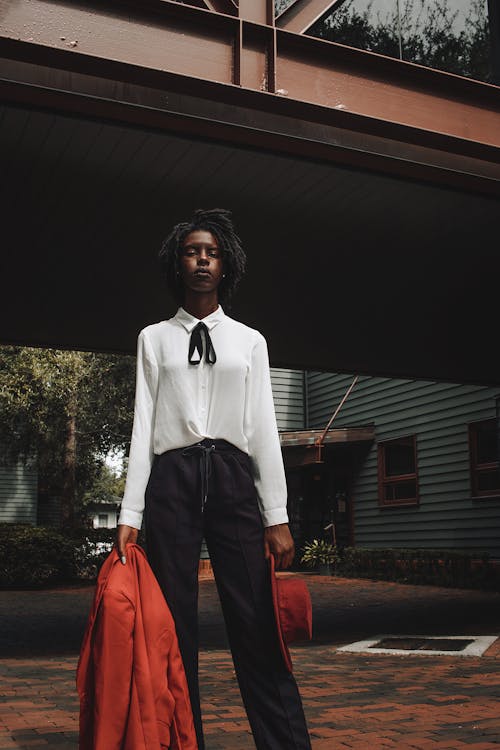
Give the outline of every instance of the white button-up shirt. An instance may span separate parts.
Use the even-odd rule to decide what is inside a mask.
[[[187,446],[206,438],[225,439],[250,455],[261,515],[265,527],[288,522],[287,507],[287,486],[274,408],[266,340],[260,332],[228,316],[219,304],[218,309],[202,319],[208,328],[216,354],[216,363],[208,364],[203,357],[198,365],[188,363],[188,353],[191,331],[200,321],[181,307],[172,318],[145,327],[138,335],[134,417],[126,482],[118,523],[141,528],[146,489],[154,456],[168,450]],[[204,348],[207,343],[202,335]]]

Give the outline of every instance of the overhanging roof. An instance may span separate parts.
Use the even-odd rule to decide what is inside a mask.
[[[286,468],[295,468],[324,462],[328,450],[341,446],[358,447],[363,444],[371,443],[375,438],[375,425],[369,425],[360,427],[333,428],[324,434],[322,429],[287,431],[280,432],[279,435]],[[320,450],[317,443],[321,438],[322,444]]]
[[[324,436],[322,442],[325,445],[365,442],[372,442],[375,438],[375,426],[367,425],[369,426],[357,427],[331,428]],[[316,445],[317,441],[323,435],[323,430],[319,429],[313,429],[309,430],[281,431],[279,432],[281,448],[290,448]]]
[[[155,256],[166,230],[199,206],[231,206],[249,256],[249,269],[232,313],[267,335],[272,365],[500,384],[496,338],[497,243],[499,208],[500,106],[497,88],[300,36],[241,18],[217,15],[165,1],[136,4],[70,4],[21,1],[7,8],[0,44],[3,63],[1,138],[5,163],[4,267],[9,283],[0,331],[3,342],[134,352],[137,330],[148,323],[169,316],[174,309],[160,286]],[[262,90],[261,72],[271,70]]]

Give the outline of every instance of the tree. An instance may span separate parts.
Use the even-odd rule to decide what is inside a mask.
[[[85,506],[91,503],[104,503],[114,498],[121,498],[124,492],[126,477],[126,472],[122,471],[119,475],[104,462],[100,464],[99,470],[93,481],[91,486],[85,492],[83,496],[83,502]]]
[[[451,10],[447,0],[418,0],[418,8],[414,0],[406,0],[398,17],[397,7],[384,17],[373,14],[373,0],[368,5],[362,13],[353,6],[353,0],[348,1],[324,20],[311,27],[309,33],[313,36],[393,57],[400,57],[404,60],[484,81],[491,81],[490,60],[490,37],[488,16],[484,1],[472,0],[463,29],[456,30],[456,12]]]
[[[2,450],[0,454],[2,463],[11,465],[35,456],[38,464],[39,491],[61,497],[61,526],[70,526],[75,523],[85,494],[100,475],[104,455],[111,450],[127,450],[132,426],[135,374],[135,358],[128,356],[27,347],[5,346],[0,348],[0,409]]]

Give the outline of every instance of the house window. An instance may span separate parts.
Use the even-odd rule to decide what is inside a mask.
[[[500,470],[498,458],[498,445],[497,422],[495,418],[469,424],[469,438],[472,496],[500,495]]]
[[[417,466],[416,453],[416,436],[407,436],[380,442],[378,446],[378,470],[379,504],[383,506],[417,505],[418,501]]]
[[[98,527],[101,528],[107,528],[108,526],[108,514],[106,513],[99,513],[98,516]]]

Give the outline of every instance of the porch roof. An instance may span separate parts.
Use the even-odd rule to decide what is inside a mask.
[[[249,255],[248,270],[231,314],[266,334],[272,366],[499,385],[497,305],[500,254],[494,251],[500,204],[500,88],[294,33],[293,13],[275,24],[265,14],[272,4],[263,0],[201,2],[201,9],[168,0],[122,3],[21,0],[5,4],[0,33],[1,80],[0,137],[4,187],[2,237],[5,287],[1,297],[0,338],[4,343],[134,353],[139,329],[176,312],[161,285],[155,256],[168,229],[198,207],[229,206]],[[309,3],[308,18],[322,3]]]

